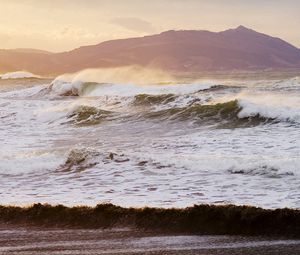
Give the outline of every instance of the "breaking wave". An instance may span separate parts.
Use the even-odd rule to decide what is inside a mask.
[[[107,119],[107,117],[111,116],[112,112],[103,110],[96,107],[84,105],[79,105],[72,111],[67,115],[67,118],[74,124],[82,126],[85,125],[93,125],[98,124]]]
[[[61,171],[71,171],[80,172],[91,167],[96,165],[98,163],[92,159],[96,156],[97,156],[97,152],[90,151],[86,149],[76,148],[71,150],[68,153],[67,158],[63,164],[56,170]]]
[[[216,85],[207,83],[187,84],[170,83],[168,84],[150,84],[146,85],[119,83],[114,83],[84,82],[69,82],[58,80],[54,80],[50,86],[49,91],[57,95],[64,96],[80,96],[87,97],[104,96],[102,95],[111,96],[121,95],[126,96],[135,96],[141,94],[157,95],[164,94],[178,94],[176,95],[194,93],[201,91],[206,91],[210,89],[216,89]]]
[[[188,120],[201,124],[217,124],[225,127],[224,124],[229,123],[233,126],[230,127],[247,126],[251,126],[256,125],[270,121],[267,117],[261,116],[258,112],[256,115],[246,116],[241,117],[239,115],[242,110],[238,100],[235,100],[227,102],[209,105],[203,105],[199,104],[186,106],[181,108],[175,108],[152,112],[145,113],[145,117],[150,118],[154,118],[185,121]]]
[[[58,77],[48,87],[33,88],[5,93],[14,96],[18,94],[27,95],[34,98],[34,95],[46,96],[52,93],[56,96],[70,96],[94,98],[97,106],[91,105],[81,105],[77,106],[66,113],[67,123],[78,125],[95,125],[112,118],[117,113],[126,113],[125,120],[127,116],[150,119],[187,121],[203,125],[215,125],[226,128],[249,127],[264,124],[283,122],[294,124],[300,124],[300,102],[298,96],[285,95],[267,92],[256,94],[246,90],[242,94],[241,87],[234,85],[223,85],[208,81],[188,84],[171,82],[166,82],[169,77],[159,74],[155,84],[146,84],[146,77],[151,74],[142,69],[133,69],[142,73],[136,76],[145,78],[145,83],[122,83],[107,83],[111,81],[127,82],[123,75],[130,69],[110,69],[105,71],[101,70],[88,70],[75,74]],[[299,80],[297,76],[291,80],[298,84]]]
[[[106,152],[100,151],[94,149],[84,148],[74,148],[69,151],[66,158],[65,162],[58,167],[57,170],[58,171],[80,172],[93,167],[100,164],[105,164],[115,163],[117,164],[129,162],[130,160],[126,155],[110,151]]]
[[[153,95],[166,94],[187,94],[199,91],[216,90],[223,89],[227,86],[217,84],[213,81],[204,81],[184,82],[180,81],[168,74],[159,70],[142,68],[133,66],[133,67],[112,68],[104,69],[89,69],[73,74],[67,74],[59,76],[55,79],[53,81],[49,87],[49,92],[57,95],[66,96],[91,96],[114,95],[133,96],[141,94],[149,94]]]
[[[140,95],[136,95],[134,98],[133,104],[136,105],[148,106],[155,105],[166,104],[172,102],[176,100],[176,95],[172,94],[153,95],[145,94],[138,94]]]
[[[279,106],[270,104],[266,105],[252,99],[239,98],[221,103],[212,103],[206,104],[196,100],[190,100],[186,105],[178,107],[174,102],[178,100],[178,96],[172,94],[152,95],[141,94],[131,98],[132,109],[127,101],[125,105],[120,105],[117,111],[109,110],[106,109],[107,105],[98,106],[81,104],[65,108],[65,116],[67,120],[65,123],[70,123],[79,126],[97,125],[105,121],[111,121],[119,119],[123,121],[129,120],[138,121],[149,120],[168,121],[175,122],[177,121],[193,123],[199,125],[212,125],[221,128],[228,128],[251,127],[263,124],[275,124],[280,122],[295,125],[300,124],[300,116],[298,106],[291,107],[279,105]],[[183,104],[182,101],[179,105]]]
[[[34,74],[29,72],[23,71],[18,71],[16,72],[11,72],[0,75],[0,79],[6,80],[7,79],[17,79],[34,78],[40,78],[40,76]]]
[[[296,76],[296,77],[284,80],[279,81],[275,83],[272,87],[272,89],[274,89],[284,91],[289,91],[300,90],[300,77],[298,76]]]
[[[278,122],[278,120],[269,116],[265,116],[260,112],[251,112],[245,105],[245,109],[243,108],[245,103],[237,100],[233,100],[225,103],[209,104],[194,104],[183,107],[165,109],[156,111],[155,109],[151,110],[132,111],[122,116],[123,121],[135,119],[144,119],[176,121],[186,121],[195,123],[201,125],[216,125],[220,127],[229,128],[253,126],[267,123]],[[119,117],[118,113],[110,111],[104,110],[98,107],[85,105],[78,105],[66,114],[66,118],[68,119],[67,123],[71,123],[79,126],[96,125],[108,120],[112,120]],[[151,104],[163,104],[168,102],[174,100],[174,95],[166,95],[154,96],[140,95],[135,97],[134,103]],[[250,112],[248,116],[245,112]]]
[[[289,98],[282,96],[273,96],[272,97],[268,96],[260,97],[259,96],[255,97],[242,97],[239,101],[239,106],[242,108],[238,115],[239,118],[252,117],[259,115],[269,119],[272,119],[280,121],[293,123],[296,124],[300,124],[300,102],[298,97],[289,96]]]
[[[189,105],[182,107],[172,108],[156,111],[146,112],[144,116],[148,118],[160,118],[172,120],[191,120],[200,123],[213,124],[223,120],[231,123],[232,127],[239,126],[251,126],[260,124],[284,122],[295,124],[300,124],[300,105],[282,105],[264,104],[261,102],[250,99],[241,98],[222,103],[210,104],[202,104],[195,102]],[[135,98],[135,103],[152,104],[158,103],[163,104],[168,103],[174,99],[174,95],[163,95],[156,97],[144,95],[140,95]]]

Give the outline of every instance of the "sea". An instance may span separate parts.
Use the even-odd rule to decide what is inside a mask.
[[[35,203],[74,205],[93,205],[107,203],[128,207],[184,207],[196,204],[224,204],[249,205],[267,208],[300,208],[300,76],[277,77],[224,78],[176,78],[162,72],[135,68],[115,68],[105,70],[91,69],[72,74],[67,74],[56,77],[43,77],[24,72],[3,74],[0,79],[0,196],[2,205],[27,205]]]

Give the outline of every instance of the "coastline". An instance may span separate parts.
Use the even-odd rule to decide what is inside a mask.
[[[295,240],[276,237],[263,237],[216,235],[195,235],[163,234],[158,232],[148,231],[141,231],[127,228],[107,229],[77,229],[55,228],[47,229],[34,227],[26,228],[4,228],[0,226],[0,254],[21,255],[53,255],[70,254],[75,255],[90,254],[126,254],[177,255],[181,254],[196,255],[255,255],[259,254],[270,255],[292,255],[299,254],[300,248],[300,240]]]
[[[7,226],[12,227],[41,227],[45,229],[50,228],[70,228],[93,229],[131,228],[143,231],[155,231],[160,233],[171,234],[216,235],[264,236],[292,238],[300,239],[300,210],[284,208],[282,209],[264,209],[256,207],[246,206],[224,205],[209,205],[205,204],[184,208],[172,208],[168,209],[147,207],[143,208],[126,208],[110,204],[99,204],[95,207],[81,206],[68,207],[61,205],[35,204],[29,207],[9,206],[0,206],[0,225],[3,227]]]

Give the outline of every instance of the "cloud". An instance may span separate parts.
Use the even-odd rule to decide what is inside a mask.
[[[133,17],[119,17],[112,20],[111,21],[112,24],[117,25],[131,31],[140,32],[150,33],[155,31],[155,29],[151,23],[142,19],[137,18]]]

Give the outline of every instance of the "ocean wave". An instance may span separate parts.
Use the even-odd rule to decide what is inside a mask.
[[[49,88],[52,93],[62,96],[82,96],[86,97],[107,96],[123,96],[132,97],[143,94],[153,95],[170,94],[174,94],[178,95],[196,93],[202,91],[206,91],[210,89],[217,90],[224,87],[219,87],[214,84],[205,83],[185,84],[178,83],[168,84],[163,85],[159,83],[146,85],[120,83],[89,82],[69,82],[58,80],[54,80],[51,84]]]
[[[88,125],[95,125],[107,120],[112,120],[116,119],[122,115],[122,120],[153,120],[178,121],[188,121],[200,125],[215,125],[220,128],[227,128],[250,127],[262,124],[267,124],[283,122],[294,124],[300,124],[300,115],[297,107],[295,108],[278,105],[266,105],[252,100],[238,99],[227,101],[223,103],[207,104],[202,104],[202,100],[186,100],[184,107],[172,107],[171,103],[175,103],[179,96],[171,94],[155,95],[147,95],[143,94],[135,96],[132,102],[133,106],[156,106],[153,108],[134,108],[130,110],[128,105],[123,106],[126,108],[123,112],[114,112],[110,110],[104,110],[96,106],[82,105],[73,106],[66,115],[67,123],[72,123],[79,126]],[[179,105],[184,103],[180,102]]]
[[[268,97],[246,98],[239,99],[239,105],[241,109],[238,114],[238,118],[246,118],[258,116],[264,117],[264,118],[293,123],[298,124],[300,123],[300,103],[298,97],[274,97]],[[275,98],[279,101],[274,101]],[[288,100],[290,101],[283,101]]]
[[[77,104],[65,109],[65,117],[67,120],[64,124],[73,124],[79,126],[97,125],[104,121],[116,120],[121,117],[123,121],[160,120],[169,121],[188,121],[202,125],[217,125],[218,127],[231,128],[237,127],[252,126],[270,122],[275,120],[273,119],[262,116],[258,114],[241,117],[239,115],[242,110],[238,100],[234,100],[225,103],[209,104],[199,104],[199,102],[191,102],[189,105],[182,107],[169,108],[161,110],[156,110],[156,108],[140,108],[129,111],[121,112],[115,112],[101,109],[97,106],[85,105]],[[160,107],[171,102],[177,98],[171,94],[154,96],[146,95],[138,95],[133,102],[135,106],[159,105]]]
[[[157,105],[165,105],[175,101],[181,101],[177,99],[184,99],[183,97],[184,95],[186,99],[188,96],[190,100],[180,100],[185,101],[189,105],[196,103],[199,103],[203,101],[207,101],[213,97],[210,95],[205,97],[206,93],[220,91],[225,91],[229,89],[239,88],[238,87],[225,85],[201,84],[191,84],[190,92],[183,83],[181,86],[181,89],[187,89],[187,91],[182,91],[182,93],[175,93],[172,87],[169,91],[173,93],[149,94],[138,94],[134,96],[133,105],[142,105],[146,106]],[[198,90],[196,89],[198,85]],[[178,91],[179,87],[177,90]]]
[[[293,176],[295,175],[293,171],[285,171],[281,169],[274,166],[266,165],[256,165],[258,166],[254,166],[247,168],[232,168],[228,169],[228,172],[232,174],[251,175],[251,176],[258,175],[264,176],[270,178],[279,178],[287,176]]]
[[[205,80],[201,81],[186,82],[180,81],[166,73],[162,72],[161,70],[149,69],[138,67],[125,67],[121,68],[93,69],[84,70],[80,72],[72,74],[67,74],[59,76],[53,80],[49,87],[50,91],[56,95],[67,96],[113,96],[135,96],[141,94],[159,95],[160,94],[187,94],[194,93],[198,91],[205,91],[209,90],[216,91],[228,87],[215,81],[209,81]]]
[[[67,153],[65,162],[58,167],[56,171],[63,172],[67,171],[70,172],[80,172],[93,167],[100,164],[105,164],[114,163],[118,164],[123,163],[131,161],[126,155],[110,151],[111,152],[105,152],[87,148],[73,148]]]
[[[68,152],[67,158],[63,164],[59,166],[58,171],[72,171],[79,172],[97,165],[97,161],[93,159],[98,155],[97,152],[92,151],[87,149],[80,148],[76,148],[71,150]]]
[[[216,123],[220,121],[224,121],[231,122],[232,127],[239,126],[251,126],[260,124],[284,122],[295,124],[300,124],[300,103],[297,97],[289,97],[289,102],[284,102],[281,100],[286,100],[286,97],[259,97],[247,95],[240,97],[234,97],[234,100],[217,103],[203,104],[200,99],[197,101],[190,101],[185,107],[176,107],[155,111],[145,112],[144,116],[148,118],[159,118],[171,120],[188,120],[200,123]],[[174,95],[162,95],[155,97],[147,95],[140,95],[136,97],[134,102],[138,104],[164,104],[174,100]]]
[[[32,73],[24,71],[19,71],[15,72],[11,72],[0,75],[0,79],[6,80],[7,79],[18,79],[35,78],[41,78],[41,77]]]
[[[250,126],[260,124],[268,121],[268,118],[263,117],[258,114],[244,117],[240,117],[239,114],[242,108],[239,104],[239,100],[234,100],[228,102],[222,103],[202,105],[203,104],[194,104],[179,108],[174,108],[158,111],[150,112],[146,112],[142,117],[151,118],[155,118],[171,120],[190,121],[195,122],[201,124],[216,124],[225,127],[226,122],[230,122],[231,126],[227,127]]]
[[[67,119],[71,120],[73,124],[81,126],[86,125],[93,125],[98,124],[105,120],[108,117],[112,115],[112,112],[100,109],[96,107],[84,105],[80,105],[75,107],[72,111],[67,114]],[[69,120],[68,123],[70,122]]]
[[[289,91],[300,90],[300,77],[298,76],[292,78],[283,80],[276,82],[273,86],[272,84],[271,89],[273,89],[283,91]]]
[[[171,102],[175,102],[173,101],[176,100],[176,95],[172,94],[153,95],[145,94],[138,94],[140,95],[136,95],[134,98],[133,104],[136,105],[148,106],[155,105],[162,105],[167,104]]]
[[[168,74],[160,70],[150,69],[134,66],[130,66],[128,67],[117,68],[95,69],[89,69],[81,71],[77,73],[71,74],[66,74],[59,76],[53,81],[51,85],[51,89],[59,95],[93,96],[99,95],[95,91],[98,87],[90,85],[96,85],[107,84],[108,86],[114,84],[125,85],[136,84],[140,85],[159,84],[169,84],[173,82],[174,78]],[[127,87],[126,91],[131,89]],[[89,93],[84,92],[88,90]],[[104,94],[100,92],[100,95]]]

